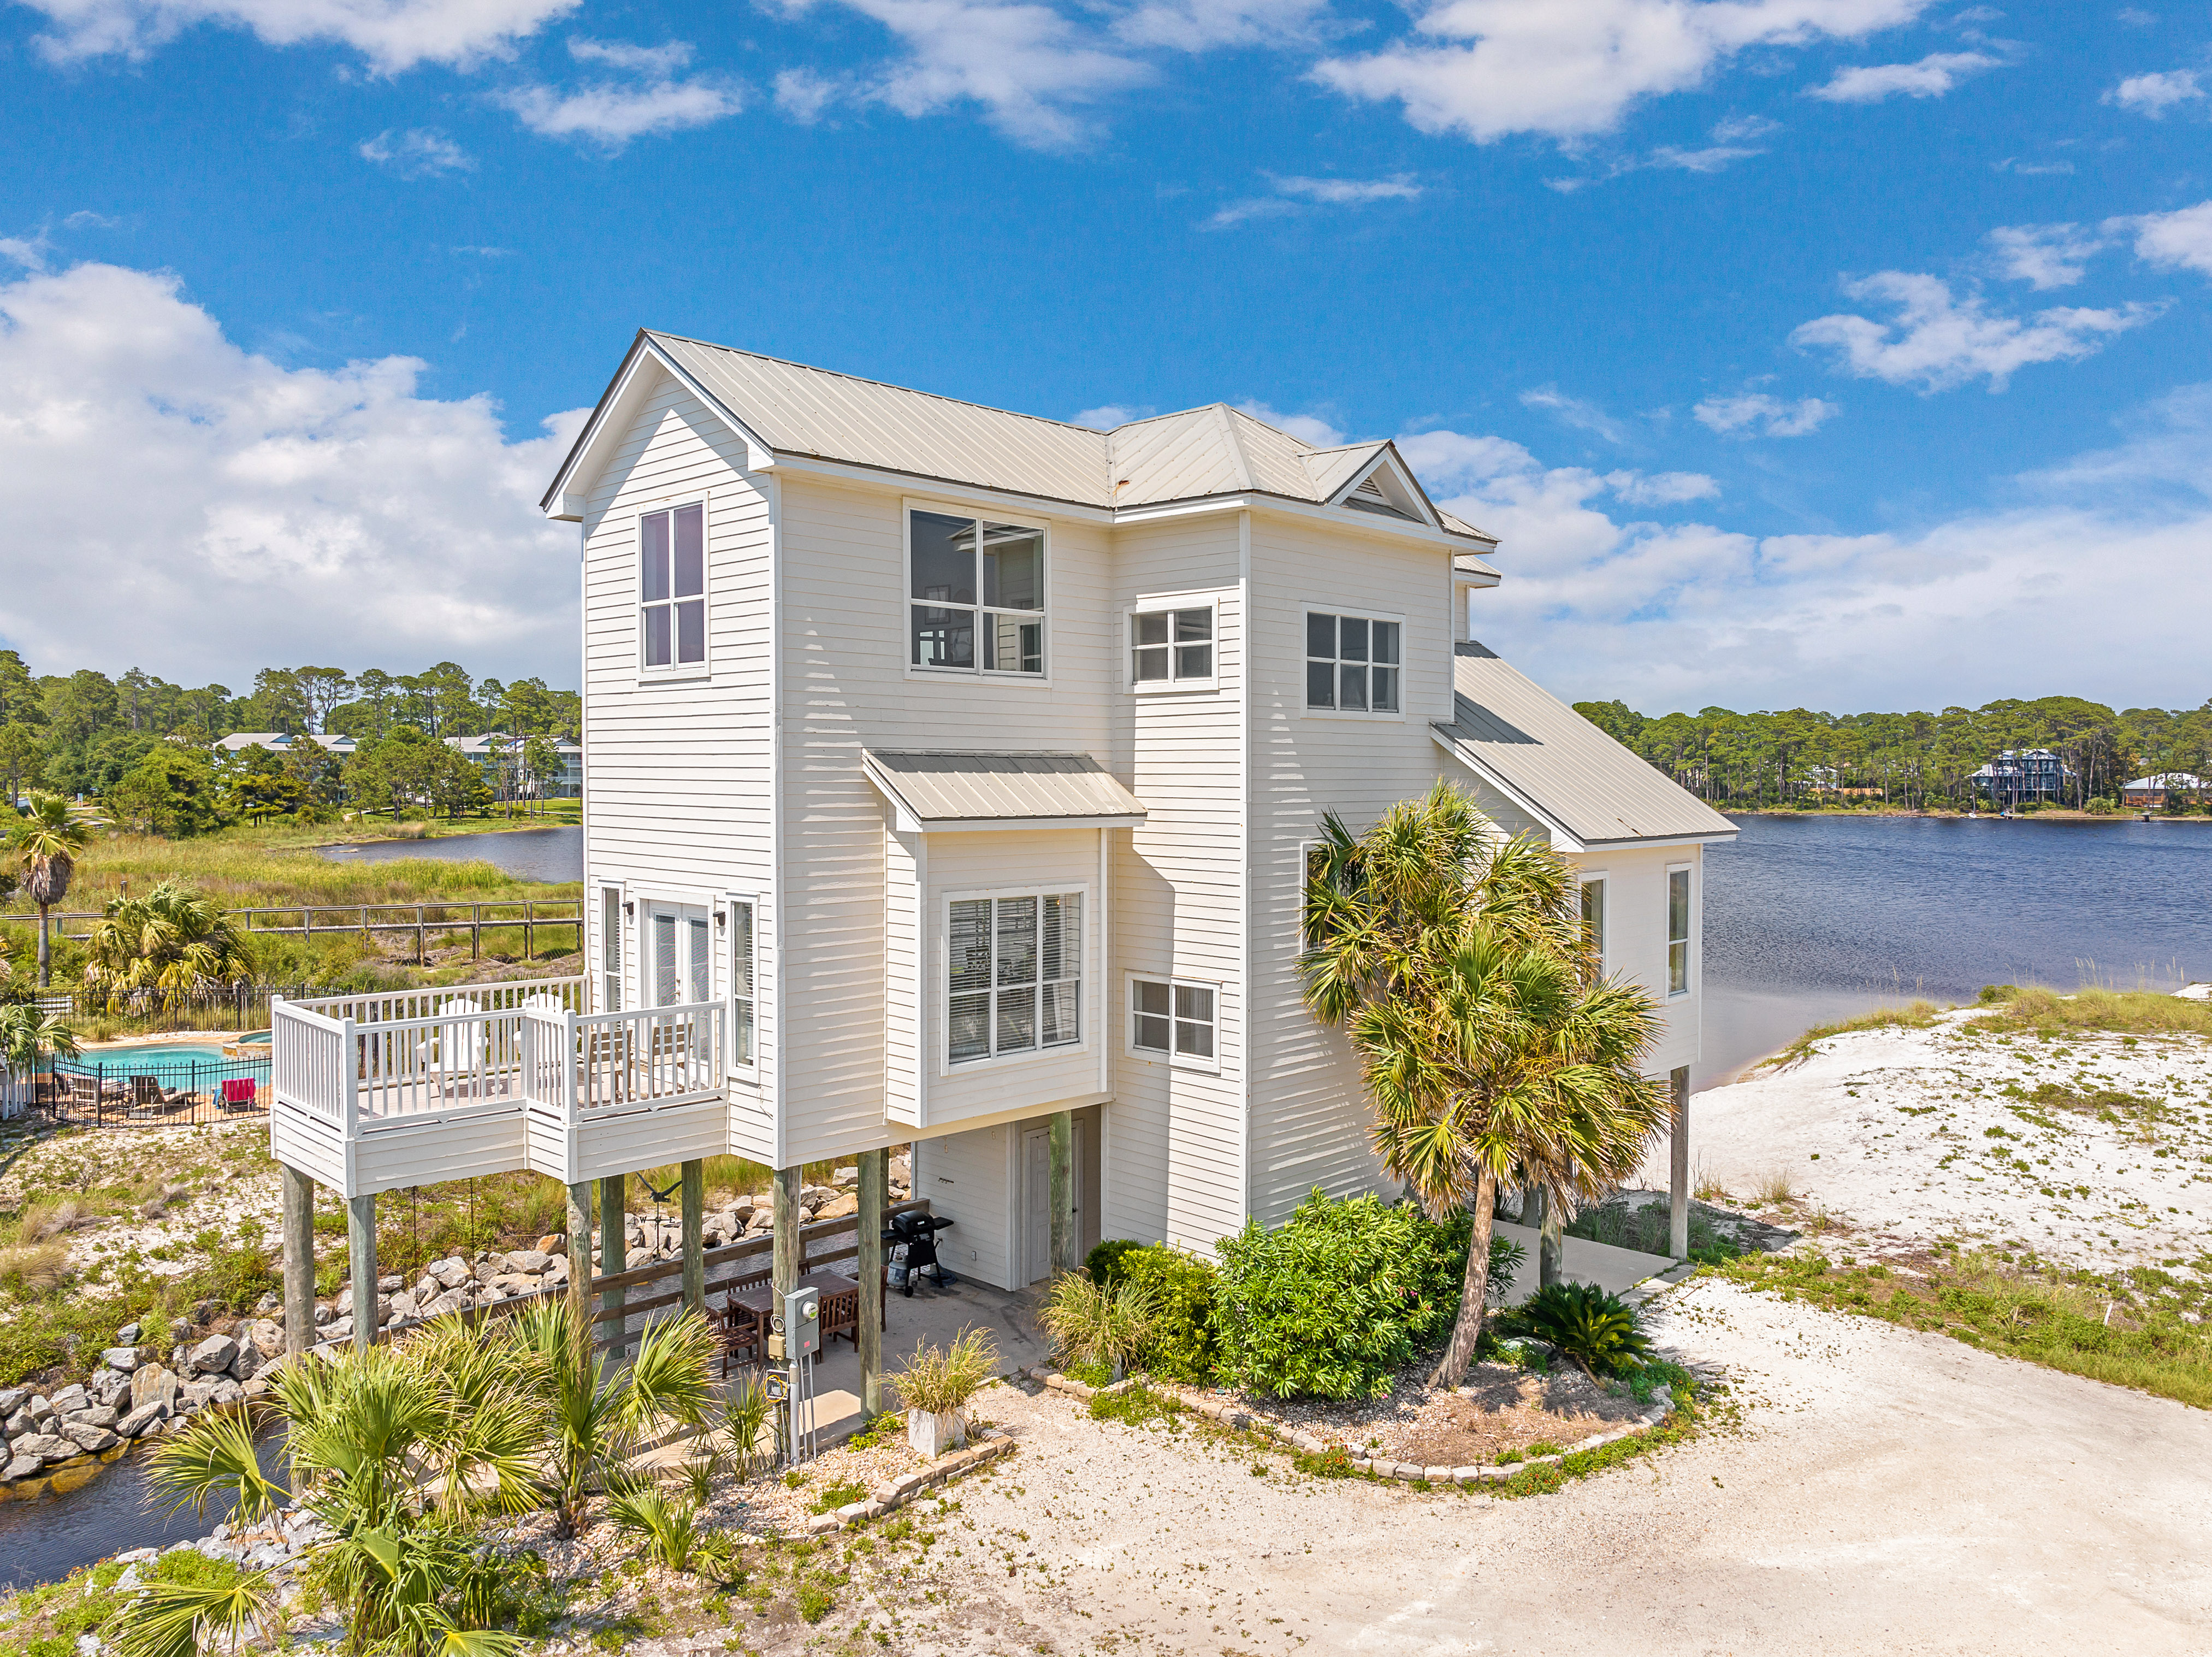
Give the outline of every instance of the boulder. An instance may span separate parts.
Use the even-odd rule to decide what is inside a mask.
[[[198,1410],[204,1407],[213,1399],[220,1388],[226,1385],[235,1386],[235,1383],[222,1379],[204,1375],[194,1377],[184,1382],[179,1390],[181,1409]]]
[[[61,1415],[84,1406],[89,1398],[87,1390],[82,1384],[71,1384],[52,1395],[48,1401],[50,1410]]]
[[[252,1377],[261,1367],[264,1361],[253,1346],[249,1343],[241,1346],[227,1373],[241,1382]]]
[[[127,1396],[130,1384],[130,1376],[117,1371],[103,1368],[94,1377],[92,1391],[94,1398],[101,1405],[114,1405]]]
[[[55,1434],[33,1434],[14,1441],[9,1447],[15,1456],[31,1457],[44,1461],[63,1460],[81,1453],[76,1444],[70,1439]]]
[[[856,1195],[848,1194],[841,1196],[821,1206],[815,1216],[818,1220],[834,1219],[858,1215],[860,1202]]]
[[[495,1279],[494,1285],[495,1289],[505,1297],[534,1294],[539,1287],[539,1279],[534,1276],[520,1273],[510,1273]]]
[[[142,1325],[137,1322],[131,1322],[119,1327],[115,1335],[117,1344],[135,1347],[140,1343],[143,1333]]]
[[[111,1406],[95,1406],[70,1412],[65,1421],[105,1428],[112,1427],[119,1416],[119,1412]]]
[[[565,1255],[567,1249],[567,1240],[563,1234],[548,1234],[539,1237],[535,1245],[535,1252],[545,1253],[550,1256]]]
[[[353,1311],[354,1297],[352,1288],[349,1285],[339,1292],[332,1304],[333,1315],[337,1317],[349,1317]]]
[[[459,1290],[449,1289],[437,1296],[421,1309],[420,1315],[425,1319],[441,1316],[462,1309],[471,1302]]]
[[[389,1319],[394,1321],[416,1318],[418,1314],[418,1303],[416,1296],[410,1292],[404,1291],[392,1297],[389,1306]]]
[[[168,1405],[156,1402],[135,1409],[115,1423],[114,1430],[123,1438],[136,1439],[165,1418],[168,1413]]]
[[[396,1274],[380,1278],[377,1286],[380,1293],[389,1295],[404,1287],[404,1279]]]
[[[27,1402],[26,1408],[33,1421],[42,1428],[54,1418],[56,1412],[52,1403],[44,1395],[33,1394]]]
[[[479,1286],[488,1286],[493,1283],[504,1270],[503,1257],[497,1258],[489,1258],[477,1261],[472,1267],[472,1276]]]
[[[37,1473],[44,1464],[39,1456],[15,1453],[12,1445],[4,1465],[0,1467],[0,1481],[10,1482],[30,1477]]]
[[[113,1447],[120,1441],[110,1427],[66,1420],[61,1426],[59,1434],[85,1453],[98,1453]]]
[[[635,1270],[652,1263],[656,1258],[654,1250],[643,1246],[630,1248],[625,1258],[624,1270]]]
[[[556,1286],[567,1282],[570,1275],[569,1263],[565,1256],[555,1255],[541,1280],[546,1286]]]
[[[256,1319],[248,1326],[247,1336],[254,1349],[264,1359],[272,1359],[283,1355],[286,1349],[285,1331],[283,1323],[264,1318]]]
[[[126,1374],[137,1369],[139,1361],[136,1350],[128,1345],[105,1349],[101,1355],[101,1362],[107,1368]]]
[[[323,1326],[319,1332],[325,1342],[345,1342],[352,1337],[354,1325],[350,1316],[334,1319]]]
[[[442,1287],[448,1289],[458,1288],[470,1280],[473,1274],[468,1263],[458,1257],[451,1257],[433,1264],[428,1269],[428,1274]]]
[[[34,1424],[27,1410],[18,1409],[6,1417],[4,1422],[0,1422],[0,1429],[8,1439],[15,1439],[32,1431]]]
[[[256,1304],[255,1310],[257,1315],[265,1316],[278,1310],[281,1303],[278,1296],[273,1293],[265,1293]]]
[[[550,1266],[552,1258],[550,1252],[538,1249],[513,1251],[505,1257],[509,1273],[541,1274]]]
[[[245,1397],[243,1386],[236,1380],[226,1377],[217,1379],[210,1401],[216,1405],[234,1404]]]
[[[11,1416],[22,1408],[31,1396],[27,1389],[18,1387],[0,1388],[0,1417]]]
[[[227,1370],[238,1355],[239,1344],[232,1336],[215,1333],[208,1337],[192,1349],[188,1359],[189,1365],[195,1371],[204,1374],[217,1374]]]
[[[319,1328],[325,1326],[334,1320],[337,1315],[332,1307],[318,1304],[313,1314],[313,1321]]]
[[[131,1377],[130,1400],[133,1411],[158,1402],[165,1410],[173,1410],[179,1392],[179,1380],[176,1374],[155,1362],[140,1368]]]

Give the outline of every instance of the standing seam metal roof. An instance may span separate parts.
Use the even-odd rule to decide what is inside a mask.
[[[1478,643],[1457,645],[1454,664],[1455,719],[1431,728],[1455,749],[1518,793],[1585,845],[1686,838],[1732,838],[1738,832],[1733,824]]]
[[[1108,432],[969,403],[648,330],[644,337],[775,451],[1104,509],[1155,504],[1249,490],[1311,503],[1326,503],[1369,454],[1380,457],[1385,442],[1319,450],[1243,411],[1220,404],[1125,424]],[[1493,542],[1494,539],[1448,515],[1438,514],[1446,533]]]
[[[1089,754],[1079,752],[1034,752],[864,750],[864,763],[880,784],[921,823],[1115,818],[1141,823],[1147,814],[1144,805]]]

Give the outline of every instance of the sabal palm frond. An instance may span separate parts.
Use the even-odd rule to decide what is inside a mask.
[[[123,1657],[195,1657],[214,1648],[216,1639],[234,1654],[258,1628],[268,1626],[276,1613],[277,1593],[265,1570],[220,1585],[155,1581],[126,1604],[119,1621],[116,1644]]]
[[[188,1506],[203,1515],[210,1501],[222,1496],[234,1498],[234,1520],[248,1526],[267,1522],[281,1512],[290,1496],[283,1483],[268,1477],[261,1466],[258,1447],[262,1424],[246,1405],[210,1407],[193,1417],[185,1432],[161,1440],[149,1459],[148,1484],[157,1497],[171,1500],[173,1510]]]
[[[167,880],[140,897],[110,899],[89,940],[85,983],[115,997],[134,990],[157,989],[171,1000],[207,983],[227,983],[252,976],[255,963],[247,941],[217,906],[186,883]]]

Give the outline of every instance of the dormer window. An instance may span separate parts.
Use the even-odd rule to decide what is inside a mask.
[[[908,514],[909,666],[922,670],[1042,677],[1045,672],[1046,594],[1044,531],[1040,528],[918,509]]]

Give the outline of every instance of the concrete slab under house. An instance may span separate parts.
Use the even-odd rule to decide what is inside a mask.
[[[1297,972],[1304,880],[1323,814],[1359,827],[1444,777],[1468,789],[1504,833],[1541,836],[1572,862],[1607,971],[1639,980],[1664,1012],[1650,1069],[1674,1085],[1674,1252],[1686,1238],[1687,1069],[1699,1049],[1702,849],[1735,829],[1478,643],[1495,539],[1437,508],[1391,442],[1316,448],[1221,404],[1100,430],[963,403],[651,332],[639,334],[544,498],[547,515],[580,526],[587,972],[575,979],[284,1005],[275,1014],[272,1143],[294,1185],[293,1339],[307,1338],[307,1195],[319,1182],[350,1202],[357,1303],[374,1304],[374,1203],[408,1185],[529,1167],[566,1183],[580,1259],[592,1233],[591,1182],[679,1161],[685,1171],[681,1303],[703,1300],[700,1162],[732,1153],[775,1169],[775,1283],[799,1279],[800,1168],[825,1160],[859,1165],[863,1217],[884,1211],[886,1147],[912,1144],[912,1197],[952,1225],[938,1243],[953,1273],[999,1291],[1024,1290],[1115,1236],[1206,1251],[1251,1219],[1274,1226],[1311,1191],[1396,1193],[1368,1146],[1368,1111],[1347,1045],[1304,1011]],[[860,1224],[857,1396],[880,1408],[880,1234]],[[620,1296],[577,1270],[570,1293]],[[602,1273],[622,1271],[618,1228]]]

